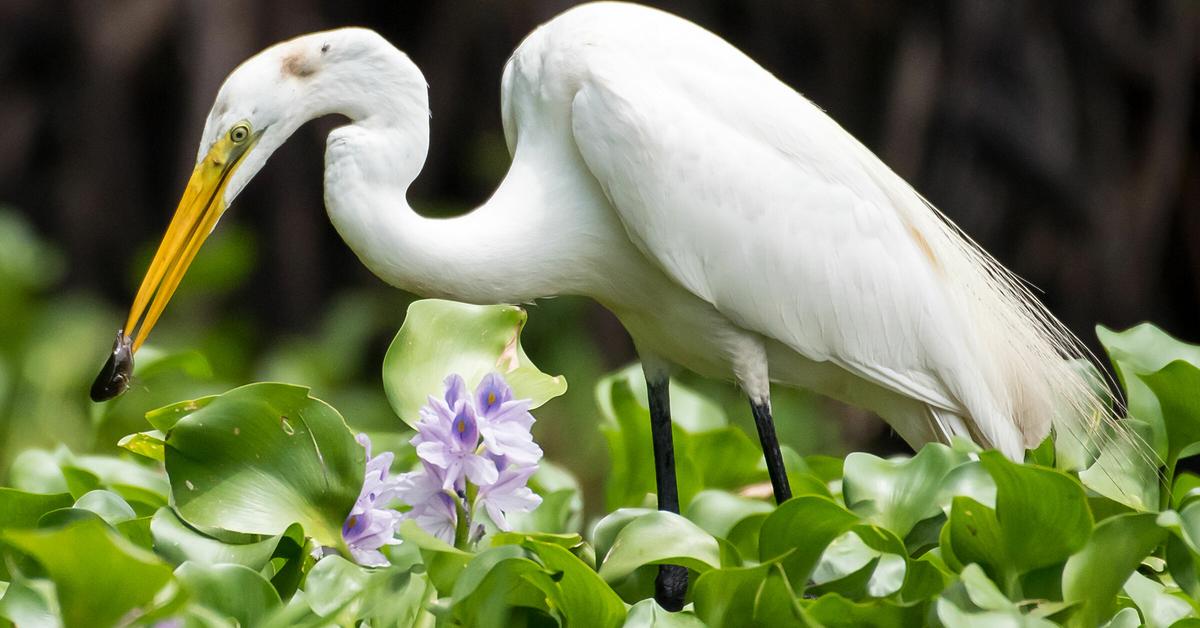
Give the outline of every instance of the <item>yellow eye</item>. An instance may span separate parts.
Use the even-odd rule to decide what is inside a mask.
[[[234,143],[241,143],[248,139],[250,132],[249,126],[245,124],[238,124],[231,129],[229,136]]]

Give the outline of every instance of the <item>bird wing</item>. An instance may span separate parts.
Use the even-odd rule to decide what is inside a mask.
[[[973,349],[968,318],[924,232],[933,213],[923,206],[926,216],[910,216],[892,203],[877,170],[896,176],[823,112],[733,48],[722,43],[689,45],[685,55],[676,50],[640,57],[630,51],[593,47],[572,103],[572,131],[580,152],[639,249],[674,279],[742,327],[782,342],[812,360],[833,362],[863,378],[950,412],[971,414],[961,398],[983,394],[982,382],[959,378],[977,390],[955,390],[947,384],[946,372],[965,367]]]

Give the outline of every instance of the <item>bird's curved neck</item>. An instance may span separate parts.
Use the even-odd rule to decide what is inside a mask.
[[[392,285],[423,295],[476,303],[523,302],[555,293],[554,279],[544,271],[548,249],[538,246],[539,225],[527,219],[525,209],[540,203],[543,196],[537,179],[514,168],[494,195],[485,204],[464,215],[447,219],[423,217],[412,209],[407,199],[407,189],[423,167],[429,144],[428,116],[423,82],[416,91],[394,82],[395,91],[390,94],[375,81],[370,90],[346,90],[357,97],[337,112],[350,116],[352,123],[334,130],[329,136],[326,153],[325,199],[330,218],[342,237],[371,271]]]

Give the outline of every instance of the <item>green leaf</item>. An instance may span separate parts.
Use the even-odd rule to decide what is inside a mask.
[[[1185,617],[1194,614],[1193,608],[1187,601],[1169,592],[1165,586],[1146,577],[1135,571],[1130,576],[1124,587],[1124,591],[1134,602],[1142,615],[1143,625],[1149,628],[1164,628]]]
[[[178,421],[194,412],[203,408],[216,399],[218,395],[212,395],[194,399],[181,401],[147,412],[144,418],[160,433],[165,433],[170,431]]]
[[[1173,469],[1176,459],[1196,453],[1195,447],[1200,441],[1200,368],[1194,363],[1176,359],[1153,373],[1139,373],[1138,377],[1157,399],[1164,421],[1168,442],[1166,461],[1169,469]]]
[[[165,460],[164,443],[166,435],[156,429],[151,431],[141,432],[127,435],[119,440],[118,446],[131,452],[161,462]]]
[[[623,628],[705,628],[706,624],[693,614],[686,612],[674,612],[667,611],[660,606],[652,599],[645,599],[633,605],[629,610]]]
[[[239,626],[257,626],[273,611],[281,605],[280,596],[267,580],[256,571],[241,565],[231,564],[208,565],[192,562],[184,562],[175,572],[176,576],[197,602],[226,617],[235,620]]]
[[[958,571],[971,562],[982,566],[992,578],[1004,582],[1009,582],[1017,576],[1004,551],[1003,533],[994,510],[968,497],[955,497],[952,502],[951,513],[942,533],[941,550],[946,561]]]
[[[201,565],[236,564],[248,567],[256,571],[260,570],[270,562],[283,535],[272,536],[260,541],[239,544],[223,542],[205,535],[188,527],[169,507],[157,511],[149,524],[156,552],[162,557],[173,564],[178,565],[188,561]],[[301,530],[297,524],[295,531]]]
[[[685,516],[714,537],[729,539],[734,529],[747,518],[766,515],[774,511],[774,507],[766,502],[738,496],[719,490],[706,490],[697,494],[688,507]]]
[[[626,615],[625,606],[621,599],[598,574],[576,556],[561,546],[529,539],[522,546],[534,553],[545,568],[551,572],[550,580],[556,584],[550,591],[554,608],[562,612],[566,625],[609,626],[618,626]]]
[[[1093,522],[1084,491],[1075,479],[1057,470],[1020,465],[1009,461],[996,451],[988,451],[981,454],[981,463],[996,483],[997,491],[995,514],[1000,527],[1007,562],[1020,573],[1062,562],[1083,547],[1091,533]]]
[[[8,530],[3,533],[4,540],[37,560],[55,583],[64,621],[67,626],[110,625],[122,618],[135,618],[151,610],[156,594],[172,581],[171,569],[152,554],[135,546],[108,528],[96,518],[53,530]]]
[[[59,466],[59,462],[55,455],[47,451],[36,449],[31,449],[19,453],[12,463],[9,478],[13,488],[30,493],[57,494],[70,492]]]
[[[7,590],[0,590],[0,618],[9,620],[16,626],[35,628],[60,628],[63,624],[55,598],[54,587],[49,581],[17,579],[7,585]]]
[[[499,626],[517,624],[512,617],[521,608],[533,609],[547,614],[551,613],[547,591],[555,587],[549,573],[542,566],[525,556],[522,548],[510,545],[489,549],[476,556],[466,567],[454,587],[452,612],[461,626]]]
[[[967,456],[940,444],[933,443],[925,446],[912,458],[901,460],[886,460],[864,453],[852,453],[845,459],[843,493],[847,506],[865,519],[890,530],[903,539],[918,521],[941,514],[938,498],[943,482],[952,469],[968,460]]]
[[[1158,515],[1157,524],[1173,533],[1168,540],[1166,551],[1167,565],[1171,575],[1177,584],[1194,597],[1200,595],[1200,575],[1196,566],[1200,559],[1200,502],[1193,500],[1178,511],[1164,511]]]
[[[1097,335],[1107,351],[1126,394],[1128,415],[1152,425],[1154,436],[1152,444],[1160,460],[1170,460],[1169,448],[1179,451],[1183,447],[1169,444],[1168,434],[1169,426],[1164,423],[1161,409],[1155,395],[1139,377],[1139,373],[1155,373],[1174,361],[1181,360],[1195,366],[1200,366],[1200,346],[1192,345],[1179,341],[1152,324],[1144,323],[1123,332],[1115,332],[1102,326],[1097,326]]]
[[[760,560],[765,563],[773,559],[779,559],[786,572],[791,583],[801,592],[822,554],[833,540],[847,531],[859,522],[859,517],[828,498],[810,495],[794,498],[779,506],[763,523],[760,535]]]
[[[612,465],[606,487],[606,503],[609,509],[645,504],[647,495],[656,491],[648,405],[638,399],[636,391],[646,388],[644,383],[635,385],[631,369],[625,369],[598,382],[596,389],[597,402],[605,419],[600,428],[608,442],[612,461]],[[701,473],[687,453],[689,436],[680,423],[673,421],[673,442],[677,453],[676,462],[680,503],[686,507],[701,488]],[[678,386],[671,386],[671,400],[688,397],[687,392]]]
[[[667,512],[655,511],[636,518],[623,527],[617,535],[609,551],[604,556],[599,572],[600,576],[610,583],[618,581],[633,573],[639,567],[650,564],[673,564],[682,565],[698,572],[721,567],[721,551],[717,540],[683,517]]]
[[[177,514],[191,525],[207,533],[221,530],[254,534],[281,534],[293,523],[298,523],[321,545],[343,548],[341,527],[358,496],[363,480],[366,456],[340,415],[325,403],[308,396],[305,388],[279,384],[252,384],[225,393],[198,410],[181,418],[169,432],[166,444],[166,464]]]
[[[1137,419],[1127,418],[1122,421],[1122,430],[1127,434],[1119,435],[1110,430],[1113,435],[1100,440],[1098,458],[1087,469],[1079,473],[1079,479],[1089,489],[1116,502],[1141,511],[1158,509],[1160,505],[1160,473],[1157,465],[1148,462],[1156,457],[1147,444],[1154,439],[1153,431],[1150,425]]]
[[[326,556],[318,561],[309,573],[305,582],[305,600],[315,613],[324,617],[334,616],[360,596],[368,587],[370,574],[367,570],[339,556]]]
[[[406,519],[400,525],[399,534],[405,543],[410,543],[419,548],[430,580],[441,595],[450,595],[454,589],[461,573],[472,558],[471,554],[458,549],[431,535],[423,530],[411,519]]]
[[[746,619],[753,616],[758,593],[769,571],[778,561],[772,561],[753,566],[710,570],[700,575],[696,581],[693,590],[694,605],[696,614],[704,623],[712,628],[742,626],[750,623]]]
[[[415,426],[419,411],[429,395],[441,395],[444,390],[443,380],[450,374],[460,374],[473,389],[487,373],[499,372],[513,389],[514,397],[531,399],[536,407],[565,392],[567,385],[564,377],[546,375],[533,365],[520,344],[520,333],[528,315],[522,308],[506,305],[479,306],[432,299],[411,303],[404,322],[385,356],[383,368],[384,386],[393,409],[409,426]]]
[[[73,500],[68,493],[45,494],[31,493],[9,488],[0,487],[0,530],[16,528],[29,528],[36,527],[38,520],[49,511],[71,506]]]
[[[1116,596],[1129,576],[1162,541],[1167,532],[1157,524],[1156,515],[1149,513],[1131,514],[1109,518],[1098,524],[1084,548],[1068,560],[1062,576],[1063,599],[1068,602],[1081,602],[1084,606],[1070,618],[1070,625],[1084,627],[1096,626],[1112,614]]]
[[[94,490],[80,497],[74,504],[74,508],[86,510],[96,513],[105,521],[113,526],[136,518],[136,514],[130,505],[118,495],[112,492],[104,490]]]
[[[811,601],[806,601],[805,612],[808,619],[818,625],[830,628],[843,627],[873,626],[883,628],[901,628],[912,626],[925,625],[925,609],[923,605],[904,606],[888,600],[876,600],[860,603],[849,600],[835,592]],[[957,626],[947,622],[946,626]]]

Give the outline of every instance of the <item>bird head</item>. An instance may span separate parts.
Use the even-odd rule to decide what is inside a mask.
[[[238,66],[223,83],[207,118],[199,146],[196,163],[174,215],[136,295],[125,325],[118,333],[111,356],[90,390],[93,401],[103,401],[119,395],[129,386],[133,356],[149,334],[201,246],[232,202],[264,165],[270,156],[302,123],[328,113],[342,113],[355,118],[364,99],[364,92],[353,87],[370,85],[373,76],[395,64],[396,55],[408,59],[372,30],[348,28],[306,35],[269,47]]]

